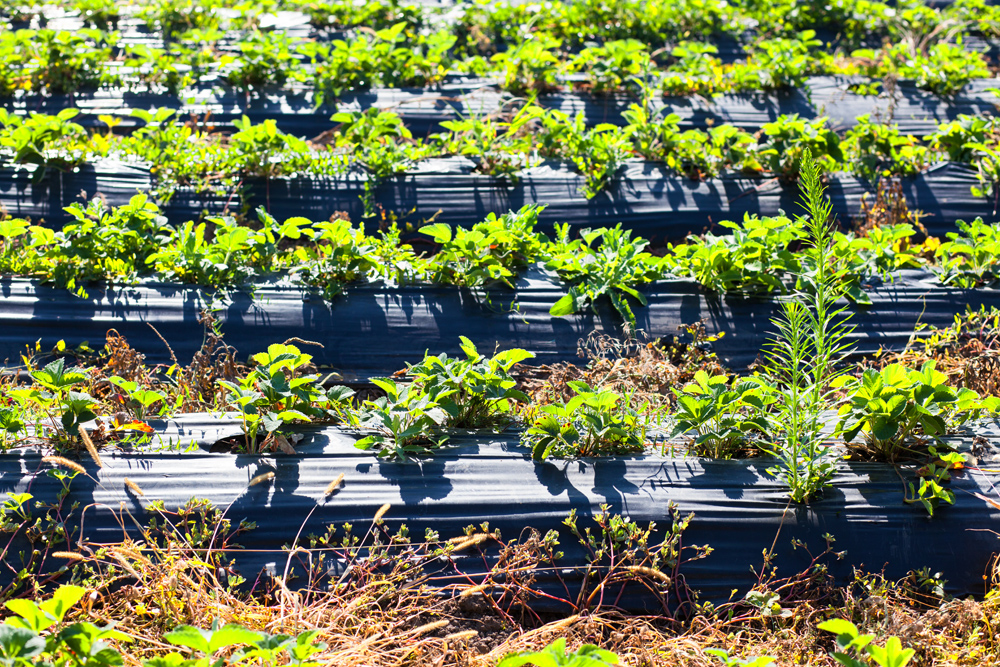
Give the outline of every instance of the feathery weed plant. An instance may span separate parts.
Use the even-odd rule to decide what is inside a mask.
[[[773,322],[777,330],[764,351],[763,374],[756,378],[774,398],[772,410],[767,411],[773,443],[764,446],[778,461],[768,472],[788,486],[792,502],[802,503],[821,493],[828,484],[834,470],[833,456],[823,444],[823,420],[821,415],[833,398],[832,382],[846,372],[839,367],[850,347],[847,337],[852,330],[846,321],[850,315],[835,304],[844,293],[844,287],[831,265],[830,246],[834,235],[831,203],[825,196],[819,165],[806,150],[802,159],[801,185],[806,216],[801,216],[815,260],[812,292],[796,292],[793,298],[782,302],[780,314]]]

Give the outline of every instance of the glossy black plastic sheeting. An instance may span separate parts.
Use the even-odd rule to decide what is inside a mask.
[[[550,234],[558,222],[577,227],[622,226],[656,242],[678,241],[693,233],[699,234],[722,220],[741,221],[745,214],[765,216],[801,212],[799,186],[782,184],[777,178],[750,178],[731,173],[698,182],[677,174],[660,163],[630,161],[621,167],[613,184],[590,200],[583,195],[584,178],[566,163],[547,162],[528,169],[514,183],[475,173],[473,162],[462,157],[425,160],[408,173],[381,182],[374,190],[374,202],[384,210],[395,212],[401,221],[418,225],[427,220],[468,227],[493,213],[498,215],[534,202],[547,206],[539,217],[539,230]],[[297,216],[323,221],[336,212],[347,213],[353,221],[364,216],[364,176],[355,174],[343,177],[246,180],[243,197],[252,210],[261,205],[279,220]],[[916,176],[901,181],[910,210],[922,211],[921,221],[929,234],[941,236],[957,230],[956,221],[981,217],[988,222],[1000,221],[996,203],[972,194],[971,188],[980,184],[973,169],[959,164],[941,163]],[[863,195],[873,201],[871,185],[859,178],[846,173],[832,173],[827,176],[828,192],[834,212],[845,226],[860,214]],[[221,212],[239,199],[229,194],[200,194],[180,188],[163,209],[172,222],[196,218],[202,211]]]
[[[472,162],[464,158],[446,158],[421,161],[412,172],[388,180],[375,187],[375,202],[382,208],[396,213],[402,221],[417,224],[429,219],[467,227],[493,213],[500,214],[534,202],[547,205],[539,218],[541,231],[551,233],[558,222],[584,227],[621,225],[655,241],[677,241],[692,233],[700,233],[722,220],[742,220],[744,214],[768,215],[799,211],[797,186],[784,186],[776,179],[751,178],[730,174],[703,181],[692,181],[665,168],[662,164],[631,161],[622,167],[613,186],[589,200],[583,194],[584,178],[564,163],[544,163],[530,169],[515,183],[474,173]],[[67,173],[51,170],[36,184],[27,169],[0,168],[0,204],[9,215],[57,227],[73,219],[62,208],[100,195],[110,207],[124,205],[138,192],[149,193],[154,184],[147,168],[104,159]],[[364,217],[364,176],[356,173],[344,176],[261,180],[249,178],[243,185],[243,200],[252,210],[261,205],[279,219],[302,216],[321,221],[341,211],[358,221]],[[971,188],[979,184],[974,171],[966,166],[945,162],[901,183],[910,208],[924,213],[921,219],[929,234],[941,236],[956,229],[954,222],[982,217],[988,222],[1000,221],[996,203],[971,194]],[[181,188],[160,206],[164,215],[175,225],[206,214],[221,214],[238,209],[242,201],[238,192],[207,194]],[[828,174],[828,193],[842,224],[859,215],[862,197],[872,189],[865,181],[847,174]]]
[[[131,197],[140,192],[148,192],[152,186],[149,169],[128,165],[116,160],[99,160],[81,166],[77,170],[66,172],[50,169],[36,183],[31,170],[6,166],[0,168],[0,209],[9,216],[21,218],[30,218],[34,223],[49,226],[60,226],[73,219],[63,208],[75,203],[85,205],[94,195],[101,195],[109,206],[120,206],[128,203]]]
[[[588,311],[573,316],[553,317],[548,311],[566,289],[536,269],[519,279],[517,291],[490,291],[489,298],[453,287],[419,286],[400,288],[356,286],[330,303],[295,289],[259,286],[254,293],[234,292],[226,300],[198,288],[153,283],[119,288],[88,287],[88,298],[21,279],[0,282],[0,360],[16,365],[26,344],[40,340],[44,350],[62,340],[72,348],[86,341],[93,347],[102,345],[109,329],[117,330],[152,363],[172,363],[171,349],[181,363],[188,363],[203,341],[199,311],[214,306],[226,341],[244,358],[293,337],[323,344],[304,348],[320,366],[338,371],[346,382],[387,375],[419,361],[425,353],[460,355],[459,335],[469,337],[485,354],[497,349],[524,348],[537,354],[532,364],[583,363],[577,353],[580,341],[594,331],[620,337],[623,321],[607,302],[599,300],[597,312]],[[707,294],[701,286],[690,280],[662,281],[643,288],[650,305],[633,304],[638,329],[655,338],[674,336],[682,325],[703,321],[709,334],[726,334],[712,345],[721,360],[736,371],[754,362],[774,328],[772,322],[779,309],[776,300]],[[873,305],[852,307],[854,331],[849,338],[858,354],[871,354],[881,349],[900,350],[927,332],[914,333],[917,323],[944,328],[968,308],[1000,306],[1000,289],[959,290],[941,287],[932,275],[912,270],[870,291]]]
[[[445,540],[485,521],[504,541],[556,529],[564,556],[555,570],[540,571],[535,586],[562,599],[580,588],[586,555],[561,521],[575,509],[581,529],[591,526],[602,505],[641,524],[669,525],[668,504],[674,502],[682,514],[695,514],[682,542],[686,545],[709,545],[715,550],[707,558],[682,566],[681,573],[704,600],[725,601],[734,589],[744,594],[757,580],[750,566],[760,567],[761,552],[775,544],[778,571],[787,577],[809,566],[809,555],[790,546],[793,539],[802,540],[814,554],[823,551],[825,534],[833,535],[844,559],[825,559],[838,583],[849,583],[854,566],[898,579],[913,569],[928,567],[948,580],[947,590],[955,595],[982,594],[1000,523],[1000,513],[970,494],[994,494],[997,474],[974,468],[956,474],[951,484],[957,500],[930,518],[919,504],[904,504],[899,476],[889,465],[840,463],[830,491],[805,507],[788,506],[786,490],[765,472],[768,460],[715,461],[657,456],[534,463],[514,436],[456,436],[451,447],[416,463],[384,462],[353,447],[352,436],[332,427],[311,430],[296,456],[187,453],[103,454],[104,469],[83,461],[91,477],[77,476],[68,500],[89,507],[82,532],[73,535],[90,543],[116,543],[124,536],[117,516],[121,504],[140,519],[151,502],[162,501],[168,512],[196,497],[227,509],[227,519],[254,521],[258,526],[235,540],[247,551],[235,553],[235,567],[252,582],[262,569],[282,574],[295,535],[324,534],[327,525],[350,522],[363,533],[380,506],[392,505],[384,520],[392,532],[404,523],[417,541],[431,528]],[[53,501],[61,486],[46,474],[38,453],[0,455],[0,483],[4,494],[29,492],[36,500]],[[618,604],[632,611],[658,611],[658,603],[637,587],[627,590]],[[482,546],[487,557],[459,557],[459,569],[475,576],[495,559],[498,547],[493,541]],[[27,545],[15,538],[7,552],[6,563],[15,569]],[[326,486],[343,472],[343,486],[333,497],[323,497]],[[273,471],[274,479],[248,487],[251,478]],[[470,583],[454,572],[437,583]],[[124,485],[125,476],[145,493],[141,498]],[[292,558],[295,571],[303,571],[305,555]],[[54,570],[65,563],[51,558],[41,566]],[[539,607],[562,607],[553,600],[538,599]],[[0,570],[1,583],[10,581],[10,568]]]
[[[335,127],[330,117],[338,111],[360,112],[375,108],[395,111],[416,137],[444,131],[441,122],[498,114],[519,99],[500,90],[495,80],[451,77],[439,86],[431,88],[379,88],[343,95],[335,101],[317,105],[309,87],[249,95],[222,85],[188,90],[179,95],[121,90],[105,90],[73,95],[22,95],[0,102],[8,111],[54,113],[66,107],[80,108],[81,114],[74,121],[99,130],[107,129],[99,115],[112,115],[122,119],[115,131],[130,131],[143,123],[130,115],[133,109],[174,108],[177,120],[200,119],[220,130],[246,115],[254,124],[273,119],[280,130],[309,139]],[[772,92],[727,93],[708,98],[700,96],[665,96],[657,103],[663,114],[676,114],[680,129],[704,129],[726,123],[753,131],[783,115],[796,114],[805,119],[828,117],[830,127],[842,132],[853,128],[862,115],[897,125],[901,133],[922,136],[960,115],[994,115],[1000,100],[989,89],[997,86],[995,79],[974,80],[948,99],[918,88],[913,81],[899,80],[891,91],[882,91],[877,95],[861,95],[851,91],[851,85],[863,81],[859,77],[810,76],[801,88]],[[634,96],[566,92],[540,95],[537,104],[575,116],[581,113],[589,127],[602,123],[627,124],[623,113],[640,100]]]

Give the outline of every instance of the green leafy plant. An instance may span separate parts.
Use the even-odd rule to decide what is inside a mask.
[[[424,153],[424,149],[412,140],[412,135],[396,113],[372,108],[362,113],[342,112],[333,115],[331,120],[341,124],[337,129],[337,147],[350,149],[353,159],[370,175],[365,184],[365,205],[366,215],[374,215],[374,188],[382,181],[404,171]]]
[[[930,462],[918,469],[919,488],[912,482],[907,483],[908,493],[903,500],[908,503],[920,503],[931,517],[936,509],[943,502],[947,504],[954,504],[955,496],[954,492],[942,486],[951,480],[951,470],[964,468],[966,460],[965,455],[958,452],[940,452],[933,445],[928,447]]]
[[[832,383],[834,387],[843,388],[847,391],[846,401],[841,408],[838,428],[844,435],[845,440],[850,441],[861,433],[867,451],[876,458],[894,461],[907,450],[905,446],[917,433],[936,438],[970,419],[976,418],[984,412],[995,412],[1000,405],[1000,397],[981,397],[974,390],[966,388],[955,389],[949,386],[947,376],[936,369],[934,361],[927,361],[919,371],[905,368],[902,364],[890,364],[880,370],[867,369],[860,379],[843,374]]]
[[[755,452],[756,448],[753,438],[754,433],[765,433],[769,426],[763,413],[767,396],[755,383],[745,381],[731,384],[725,375],[710,376],[707,372],[700,370],[695,373],[694,381],[679,389],[673,388],[677,401],[676,410],[672,415],[674,426],[671,437],[693,434],[692,450],[698,455],[716,459],[728,459]]]
[[[10,667],[29,667],[40,664],[68,667],[72,665],[104,666],[123,664],[120,654],[108,644],[108,640],[130,643],[132,638],[108,625],[102,627],[86,622],[65,623],[66,614],[86,594],[86,589],[73,585],[61,585],[49,599],[40,602],[24,599],[9,600],[4,604],[12,614],[0,627],[0,661]]]
[[[300,51],[311,59],[315,66],[316,101],[321,104],[332,102],[346,92],[365,90],[373,86],[382,85],[388,87],[425,86],[438,82],[449,69],[448,53],[456,41],[455,36],[444,30],[418,37],[407,45],[406,23],[400,22],[391,26],[376,30],[363,32],[351,40],[336,39],[327,44],[313,42],[300,46]]]
[[[358,408],[348,412],[350,425],[376,432],[372,435],[366,436],[354,444],[361,450],[377,450],[378,457],[408,461],[415,456],[428,454],[444,445],[449,437],[440,435],[440,423],[444,418],[444,413],[438,402],[447,398],[450,394],[447,389],[442,389],[433,398],[417,383],[403,384],[384,378],[373,378],[372,382],[387,394],[383,397],[366,401]]]
[[[401,269],[407,262],[416,263],[416,256],[410,252],[408,256],[397,246],[398,251],[389,265],[380,264],[376,255],[387,243],[381,243],[364,235],[364,229],[352,226],[349,220],[333,220],[311,224],[311,228],[302,230],[302,234],[312,240],[313,246],[296,250],[298,263],[291,267],[292,273],[306,284],[319,289],[328,300],[342,293],[347,285],[366,282],[380,274],[380,268],[396,267]]]
[[[540,651],[508,656],[502,660],[497,667],[519,667],[530,665],[537,667],[606,667],[619,664],[618,658],[614,653],[601,649],[595,645],[585,644],[575,651],[567,652],[565,638],[559,638]]]
[[[531,448],[533,460],[544,460],[550,456],[565,457],[582,457],[641,452],[645,446],[649,420],[643,414],[646,405],[636,409],[630,406],[630,398],[609,390],[594,389],[583,381],[571,381],[567,384],[577,394],[567,402],[542,406],[540,414],[522,436],[522,441]]]
[[[442,152],[463,155],[476,162],[478,172],[498,178],[517,180],[517,173],[529,165],[532,141],[528,129],[531,123],[543,115],[545,110],[535,104],[526,104],[515,112],[507,119],[498,119],[491,116],[474,116],[452,121],[442,121],[441,126],[450,132],[446,135],[437,135]]]
[[[516,212],[510,211],[500,216],[490,213],[486,220],[476,224],[469,231],[459,227],[453,230],[448,224],[435,223],[421,227],[420,232],[430,236],[441,246],[438,252],[426,262],[427,277],[433,282],[469,287],[479,287],[501,282],[512,289],[517,273],[536,261],[544,252],[546,240],[542,234],[535,232],[538,216],[545,206],[528,204]]]
[[[973,288],[985,285],[994,285],[1000,277],[1000,225],[988,225],[981,218],[977,218],[971,223],[957,221],[960,232],[951,232],[947,234],[948,241],[940,245],[935,252],[938,261],[934,270],[943,284],[964,288]]]
[[[903,647],[898,637],[890,636],[883,647],[873,643],[874,635],[862,634],[854,624],[844,619],[832,619],[817,625],[819,629],[834,633],[839,650],[830,654],[837,662],[845,667],[869,667],[873,665],[880,667],[905,667],[916,653],[913,649]]]
[[[54,116],[34,113],[25,118],[0,108],[0,122],[3,126],[0,136],[0,145],[3,149],[4,158],[16,164],[36,166],[33,173],[36,183],[44,176],[47,169],[67,171],[80,165],[85,161],[88,151],[85,141],[86,133],[82,126],[70,121],[79,114],[79,109],[67,107]]]
[[[821,45],[820,41],[815,38],[816,33],[812,30],[804,30],[796,38],[775,38],[758,42],[756,49],[745,65],[733,73],[735,87],[739,90],[770,90],[801,87],[808,75],[814,73],[820,60],[813,49]]]
[[[556,89],[555,72],[559,61],[554,51],[560,44],[558,40],[542,33],[521,41],[509,50],[495,54],[491,61],[500,68],[502,85],[504,89],[516,95],[548,92]]]
[[[579,113],[571,121],[568,115],[556,109],[550,109],[542,118],[542,129],[537,138],[539,151],[543,156],[570,160],[584,177],[583,193],[589,200],[608,189],[615,181],[620,167],[628,155],[630,140],[628,135],[622,128],[608,123],[601,123],[591,128],[587,127],[583,113]]]
[[[823,117],[810,120],[800,118],[796,113],[789,116],[781,115],[773,122],[764,124],[761,128],[765,140],[758,152],[768,170],[787,181],[797,180],[801,166],[801,162],[806,151],[816,160],[820,162],[825,171],[837,166],[844,160],[840,145],[840,139],[835,132],[826,126],[827,118]]]
[[[31,387],[11,390],[10,395],[35,404],[48,416],[50,424],[64,436],[76,437],[81,425],[98,417],[94,411],[97,401],[87,393],[76,391],[74,387],[87,382],[88,376],[84,368],[66,367],[64,358],[60,357],[39,370],[30,372],[32,379],[40,388]]]
[[[645,296],[635,287],[662,277],[662,261],[644,250],[648,242],[641,238],[631,239],[631,231],[623,230],[620,224],[614,228],[606,228],[595,230],[583,229],[578,240],[569,241],[569,224],[557,226],[557,240],[550,248],[551,259],[545,265],[571,285],[569,293],[558,300],[550,310],[551,315],[560,316],[580,312],[589,303],[596,312],[596,300],[607,295],[616,310],[634,330],[636,319],[627,301],[629,295],[643,305],[647,303]],[[595,248],[595,243],[599,238],[602,242]]]
[[[901,135],[897,125],[877,122],[872,122],[868,115],[858,116],[856,125],[847,132],[842,146],[845,158],[855,173],[875,184],[880,176],[886,173],[905,176],[917,174],[930,164],[930,155],[927,147],[918,143],[916,137]]]
[[[303,76],[297,55],[292,49],[291,41],[287,36],[279,32],[268,32],[254,31],[249,39],[243,39],[238,43],[239,55],[232,59],[231,63],[223,59],[222,66],[229,69],[226,79],[230,84],[248,93],[261,91],[269,87],[280,87],[290,80],[302,80]]]
[[[117,387],[123,392],[122,399],[123,406],[135,420],[142,420],[152,416],[163,416],[170,408],[167,393],[160,391],[143,387],[138,382],[127,380],[118,376],[113,376],[107,379],[112,384]]]
[[[714,44],[684,40],[671,50],[670,55],[674,61],[666,71],[662,73],[660,87],[666,95],[702,95],[707,97],[724,89],[725,69],[721,60],[717,57],[718,49]]]
[[[634,39],[608,41],[599,46],[585,48],[571,60],[568,66],[570,71],[586,73],[588,87],[594,94],[611,94],[625,90],[628,83],[650,68],[650,56],[644,43]]]
[[[732,233],[718,236],[709,231],[701,236],[690,236],[687,243],[672,246],[664,261],[676,275],[693,277],[710,290],[718,292],[744,291],[749,292],[786,292],[786,286],[782,281],[800,267],[798,257],[788,247],[793,243],[803,240],[807,234],[801,223],[782,216],[760,218],[747,214],[741,224],[723,220],[718,224]]]
[[[529,402],[528,396],[516,389],[517,381],[509,375],[511,368],[517,363],[534,358],[534,354],[521,349],[506,350],[488,358],[479,353],[472,341],[462,335],[461,347],[466,359],[453,359],[444,354],[433,356],[428,355],[418,364],[410,366],[407,373],[447,415],[445,426],[461,428],[495,428],[505,426],[510,422],[513,401]]]
[[[277,432],[285,425],[298,420],[309,421],[310,415],[314,414],[313,403],[323,396],[317,384],[318,375],[303,375],[302,370],[310,364],[312,356],[302,353],[295,345],[271,344],[267,351],[253,355],[254,369],[237,383],[219,379],[219,384],[227,391],[230,404],[240,412],[246,439],[246,446],[249,451],[263,451],[274,443]]]

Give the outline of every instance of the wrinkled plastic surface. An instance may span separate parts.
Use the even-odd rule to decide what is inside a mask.
[[[171,108],[177,112],[177,119],[202,118],[222,127],[245,115],[256,124],[272,118],[281,130],[309,139],[335,126],[330,117],[338,111],[362,111],[385,108],[399,114],[415,137],[443,131],[442,122],[497,114],[510,109],[518,98],[500,90],[496,80],[451,76],[435,88],[378,88],[356,93],[346,93],[336,100],[318,106],[310,88],[298,86],[291,90],[250,95],[221,85],[184,91],[180,96],[115,90],[55,96],[23,95],[2,103],[6,108],[24,113],[32,111],[54,114],[63,108],[74,107],[82,111],[76,122],[101,130],[107,127],[97,118],[103,114],[122,117],[118,131],[133,129],[142,123],[129,115],[133,109]],[[881,90],[878,95],[857,95],[850,85],[864,81],[860,77],[810,76],[801,88],[772,92],[725,93],[708,98],[697,96],[668,96],[657,102],[664,114],[675,114],[681,129],[706,128],[727,123],[753,131],[785,114],[809,119],[827,116],[833,128],[844,132],[855,126],[862,114],[898,125],[901,133],[922,136],[935,130],[939,124],[962,115],[994,115],[998,98],[986,90],[997,85],[993,80],[974,80],[950,99],[919,89],[913,81],[899,80],[891,90]],[[564,92],[539,95],[537,104],[575,116],[581,113],[589,126],[605,123],[625,125],[624,111],[641,99],[624,94],[598,95],[582,92]],[[994,48],[983,41],[982,48]]]
[[[259,287],[253,297],[243,291],[231,294],[227,302],[196,288],[157,284],[118,288],[88,287],[88,299],[23,280],[0,281],[0,358],[16,365],[25,345],[40,339],[44,350],[63,340],[72,348],[86,340],[93,347],[102,345],[108,329],[116,329],[152,363],[171,363],[170,352],[156,334],[162,334],[181,363],[188,363],[203,341],[198,311],[213,306],[228,344],[234,346],[243,358],[294,336],[323,345],[307,347],[317,364],[338,370],[347,381],[387,375],[423,358],[424,352],[460,354],[459,335],[468,336],[485,354],[497,349],[524,348],[537,354],[533,363],[582,362],[577,355],[578,342],[593,330],[619,336],[622,320],[606,301],[599,301],[597,312],[587,311],[573,316],[553,317],[548,311],[566,290],[536,269],[520,279],[518,291],[492,291],[488,299],[454,287],[430,286],[399,288],[355,287],[331,303],[289,288]],[[775,300],[708,294],[692,280],[658,282],[643,289],[649,300],[648,308],[633,304],[639,329],[654,337],[672,336],[681,325],[704,321],[709,334],[726,334],[712,345],[722,361],[737,370],[752,363],[773,331],[772,319],[779,313]],[[964,290],[942,288],[928,272],[911,271],[870,291],[873,306],[853,308],[851,340],[858,354],[870,354],[881,348],[899,350],[926,333],[913,332],[919,322],[935,328],[947,326],[968,307],[1000,306],[1000,291],[992,289]]]
[[[296,456],[189,453],[104,454],[104,469],[82,461],[94,480],[78,476],[68,499],[89,507],[82,536],[92,542],[120,542],[123,529],[114,516],[121,502],[137,518],[152,501],[162,501],[168,511],[196,496],[227,510],[227,519],[254,521],[258,527],[237,539],[247,553],[234,552],[238,569],[250,580],[262,569],[283,572],[294,535],[322,534],[327,524],[350,522],[363,534],[379,506],[392,505],[384,520],[392,532],[405,522],[413,539],[420,540],[428,527],[445,539],[462,534],[465,527],[486,522],[506,540],[557,529],[565,556],[556,571],[541,571],[536,586],[559,598],[573,597],[582,585],[586,556],[561,521],[575,508],[581,529],[588,527],[602,505],[643,525],[651,521],[664,528],[669,502],[695,517],[684,536],[684,545],[710,545],[714,551],[708,558],[681,567],[688,584],[708,600],[725,601],[734,588],[744,594],[757,580],[750,567],[760,567],[761,552],[774,544],[778,569],[786,577],[809,566],[808,553],[790,547],[792,539],[802,540],[815,555],[824,550],[826,533],[835,537],[834,550],[847,552],[842,560],[825,559],[839,583],[849,582],[854,565],[895,579],[923,566],[942,573],[952,594],[981,594],[991,554],[996,551],[995,530],[1000,530],[1000,514],[970,492],[990,493],[997,474],[973,468],[957,474],[951,484],[957,502],[930,518],[919,505],[904,504],[900,479],[891,467],[879,464],[841,464],[831,489],[820,499],[802,507],[788,506],[785,490],[764,471],[769,461],[715,461],[657,456],[535,463],[513,436],[455,436],[452,447],[417,463],[384,462],[353,447],[354,436],[331,427],[303,429],[308,435]],[[36,500],[53,500],[59,488],[35,453],[0,455],[0,479],[5,493],[30,491]],[[629,588],[618,604],[633,611],[656,610],[657,602],[638,588]],[[496,542],[484,544],[485,560],[472,553],[455,559],[466,572],[478,572],[498,554]],[[330,499],[322,496],[327,485],[343,472],[344,486]],[[272,471],[275,479],[248,488],[251,478]],[[25,544],[16,540],[6,559],[14,564]],[[124,486],[124,476],[143,489],[142,499]],[[304,555],[293,557],[294,570],[302,572]],[[435,583],[461,582],[454,574]],[[64,562],[52,560],[46,566],[55,569]],[[550,599],[539,604],[560,607]]]

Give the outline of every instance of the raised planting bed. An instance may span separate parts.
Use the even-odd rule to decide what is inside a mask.
[[[140,191],[147,191],[152,187],[149,169],[127,165],[115,160],[101,160],[85,164],[70,172],[48,169],[40,179],[34,179],[32,171],[20,168],[0,167],[0,208],[8,217],[29,218],[35,223],[50,226],[61,226],[72,219],[63,209],[73,203],[84,204],[95,196],[102,196],[111,207],[127,204],[130,198]]]
[[[442,122],[500,113],[520,98],[500,89],[497,80],[452,76],[436,87],[379,88],[341,95],[335,102],[317,105],[312,90],[307,87],[251,95],[224,87],[186,89],[177,95],[115,89],[68,95],[20,95],[0,102],[4,108],[20,113],[55,113],[64,108],[80,108],[76,122],[93,129],[107,130],[99,115],[119,117],[118,133],[142,126],[139,120],[130,116],[132,109],[150,110],[164,107],[174,109],[182,121],[194,116],[222,126],[245,115],[256,124],[272,118],[281,131],[308,139],[334,127],[330,119],[335,112],[388,109],[398,113],[415,137],[443,131]],[[681,129],[700,128],[729,124],[753,131],[783,115],[794,114],[805,119],[827,116],[833,129],[843,132],[855,126],[859,117],[867,114],[897,125],[903,134],[923,135],[935,131],[940,123],[965,115],[995,115],[999,99],[988,90],[997,86],[996,80],[976,79],[949,99],[918,88],[913,81],[899,80],[892,90],[864,96],[851,91],[851,85],[865,82],[861,77],[808,76],[801,88],[770,92],[724,93],[707,98],[700,96],[664,96],[651,103],[665,114],[677,114]],[[581,112],[588,127],[604,123],[627,125],[622,113],[642,100],[635,95],[617,94],[602,95],[570,91],[540,94],[535,101],[542,107],[559,110],[574,117]]]
[[[475,173],[473,162],[464,158],[423,160],[412,172],[386,180],[374,188],[374,203],[415,225],[428,220],[461,226],[535,202],[547,205],[539,217],[538,230],[549,234],[557,222],[579,227],[622,226],[655,241],[677,241],[692,233],[700,233],[720,220],[741,220],[744,214],[776,215],[781,211],[798,211],[799,187],[783,185],[778,179],[749,178],[731,174],[698,182],[679,175],[658,163],[630,161],[620,169],[610,189],[588,200],[583,194],[584,178],[564,163],[546,163],[527,170],[514,183]],[[261,205],[279,220],[299,215],[319,221],[337,212],[346,212],[354,221],[364,217],[364,176],[354,175],[338,178],[247,179],[243,196],[251,209]],[[990,200],[972,195],[971,188],[979,185],[975,172],[965,165],[942,163],[917,176],[901,179],[908,207],[924,214],[921,219],[929,234],[941,236],[956,229],[954,222],[982,217],[987,222],[1000,221],[1000,214]],[[204,195],[181,187],[162,208],[165,215],[174,223],[195,218],[204,210],[216,213],[237,207],[238,195]],[[860,213],[862,195],[873,192],[871,186],[856,176],[836,172],[827,176],[828,194],[843,225]]]
[[[354,524],[356,534],[364,534],[380,506],[391,505],[383,520],[392,533],[405,523],[415,541],[431,528],[445,540],[472,525],[505,541],[527,538],[529,530],[559,532],[559,549],[564,556],[536,573],[535,587],[553,597],[532,599],[532,608],[566,611],[584,585],[587,556],[562,521],[575,510],[580,530],[591,527],[602,506],[643,526],[656,521],[658,540],[671,522],[670,503],[683,515],[695,513],[680,546],[708,545],[712,554],[667,573],[711,601],[726,601],[733,589],[746,590],[757,583],[762,551],[774,549],[774,564],[786,577],[810,567],[808,551],[791,547],[793,540],[801,540],[815,556],[824,550],[828,533],[841,557],[822,557],[838,584],[851,582],[854,567],[881,572],[891,579],[925,567],[947,580],[946,590],[954,595],[981,594],[1000,526],[1000,513],[971,494],[990,493],[999,480],[990,458],[952,475],[955,503],[929,517],[919,505],[903,503],[903,479],[911,479],[911,471],[882,464],[840,464],[827,493],[805,506],[789,505],[785,489],[766,474],[768,459],[717,461],[655,455],[535,463],[513,435],[454,435],[450,447],[416,463],[383,462],[352,447],[356,437],[337,428],[307,428],[294,456],[211,454],[204,450],[214,439],[240,431],[235,423],[192,414],[167,424],[153,423],[172,447],[127,453],[102,452],[103,469],[83,460],[88,475],[75,477],[67,501],[87,508],[85,520],[73,537],[74,547],[121,541],[120,505],[140,523],[158,515],[149,506],[159,502],[169,514],[195,497],[209,500],[234,522],[253,521],[257,527],[237,537],[243,549],[234,551],[235,569],[252,583],[261,569],[282,575],[288,561],[300,574],[324,552],[329,576],[338,577],[345,567],[332,548],[287,555],[293,542],[308,549],[307,535],[324,533],[329,525]],[[37,453],[12,451],[0,456],[0,471],[7,493],[31,493],[34,501],[55,502],[61,483],[44,472],[51,467]],[[501,544],[492,537],[452,557],[455,567],[445,566],[433,585],[477,583],[496,559]],[[679,586],[609,588],[605,601],[631,611],[659,611],[686,599]],[[1,581],[8,583],[25,544],[16,536],[9,546]],[[64,562],[48,555],[41,569],[55,572]],[[326,487],[343,473],[340,489],[328,497]],[[183,454],[172,450],[184,442],[196,448]],[[136,534],[138,529],[126,517],[125,533]],[[251,481],[269,472],[273,477],[248,486]],[[995,437],[988,445],[995,456]],[[75,529],[78,515],[67,522]]]
[[[116,329],[146,356],[148,363],[172,363],[171,349],[181,363],[187,363],[202,345],[200,310],[213,308],[225,340],[244,356],[261,351],[267,343],[296,337],[322,344],[308,349],[317,364],[339,371],[346,381],[388,375],[422,358],[426,350],[457,353],[459,334],[469,337],[481,350],[523,348],[536,353],[535,363],[578,362],[578,342],[594,331],[620,336],[623,320],[606,299],[598,299],[597,312],[589,310],[570,316],[552,316],[549,311],[567,289],[536,270],[519,279],[516,290],[490,290],[486,295],[447,286],[418,286],[398,288],[355,286],[331,302],[295,289],[259,285],[252,293],[236,291],[224,294],[193,287],[152,283],[117,288],[87,287],[87,298],[20,278],[0,282],[0,358],[16,364],[26,341],[41,340],[44,350],[63,340],[72,349],[87,340],[92,347],[101,343],[109,329]],[[774,329],[771,321],[778,309],[775,299],[713,295],[691,280],[660,281],[640,288],[650,301],[647,308],[633,302],[637,328],[653,338],[674,336],[682,325],[703,321],[708,334],[725,334],[711,345],[721,361],[735,370],[752,364]],[[1000,291],[986,288],[968,290],[942,287],[927,271],[903,271],[895,279],[869,291],[873,305],[851,307],[853,331],[849,337],[858,356],[884,349],[900,351],[926,333],[913,332],[916,324],[945,327],[968,308],[1000,306]],[[169,350],[157,332],[171,345]]]

